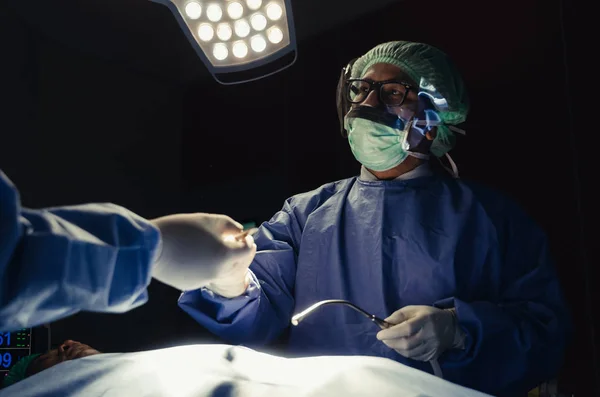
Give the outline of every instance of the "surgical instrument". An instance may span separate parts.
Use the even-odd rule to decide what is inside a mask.
[[[324,300],[316,303],[300,313],[297,314],[292,317],[291,322],[295,327],[307,316],[317,309],[325,305],[336,304],[342,304],[348,306],[362,314],[368,318],[376,324],[382,329],[388,328],[393,325],[381,319],[374,315],[370,314],[364,310],[349,301],[332,299],[333,300]]]
[[[370,319],[382,329],[386,329],[394,325],[376,316],[371,314],[352,303],[345,300],[331,299],[333,300],[325,300],[318,302],[301,312],[293,316],[291,320],[292,325],[297,326],[306,317],[322,306],[333,304],[342,304],[348,306],[362,314],[366,317]],[[437,359],[435,359],[430,361],[434,375],[443,379],[443,373]]]

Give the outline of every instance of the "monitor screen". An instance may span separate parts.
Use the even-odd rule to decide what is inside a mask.
[[[21,358],[32,354],[32,346],[31,342],[32,332],[32,328],[26,328],[11,332],[4,332],[0,333],[0,379],[3,379],[11,368],[15,365],[17,361]]]
[[[13,366],[22,358],[32,354],[40,353],[44,353],[49,350],[50,342],[50,325],[31,328],[25,328],[11,332],[0,332],[0,386],[5,377]]]

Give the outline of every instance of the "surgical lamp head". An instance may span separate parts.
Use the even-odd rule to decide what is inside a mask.
[[[297,50],[291,4],[291,0],[150,0],[167,6],[172,12],[197,53],[216,81],[225,85],[241,83],[255,80],[271,75],[289,67],[295,62]]]

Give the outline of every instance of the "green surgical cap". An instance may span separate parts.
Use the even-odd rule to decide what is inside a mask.
[[[18,361],[11,369],[5,378],[2,385],[6,387],[18,382],[26,378],[27,370],[29,366],[35,359],[42,354],[34,354],[25,357]]]
[[[419,85],[423,78],[438,91],[446,100],[448,104],[448,110],[440,111],[439,115],[444,123],[448,125],[460,124],[466,120],[469,109],[469,100],[464,82],[455,66],[445,53],[427,44],[402,41],[397,41],[380,44],[358,59],[353,65],[352,78],[361,78],[370,67],[379,63],[393,64],[401,69]],[[436,138],[432,145],[431,152],[436,156],[441,157],[454,146],[455,138],[452,132],[445,126],[439,126]]]

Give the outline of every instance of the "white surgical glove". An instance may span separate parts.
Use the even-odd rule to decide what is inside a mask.
[[[251,281],[251,277],[248,269],[254,258],[257,249],[252,236],[247,235],[244,240],[247,245],[253,247],[252,254],[242,258],[237,262],[235,266],[231,266],[226,269],[205,286],[212,291],[226,298],[233,298],[242,295],[246,290]]]
[[[395,350],[404,357],[426,362],[436,359],[447,350],[452,348],[463,349],[465,336],[458,323],[454,309],[444,310],[428,306],[407,306],[395,312],[384,321],[395,325],[379,332],[376,337],[389,347]]]
[[[151,221],[161,232],[161,248],[153,268],[152,276],[162,282],[183,291],[192,290],[207,286],[213,281],[225,278],[238,277],[242,279],[237,284],[231,281],[230,291],[225,292],[242,294],[245,289],[245,274],[256,253],[256,246],[252,237],[248,236],[242,240],[228,239],[224,237],[241,234],[243,226],[224,215],[197,213],[193,214],[181,214],[165,216]]]

